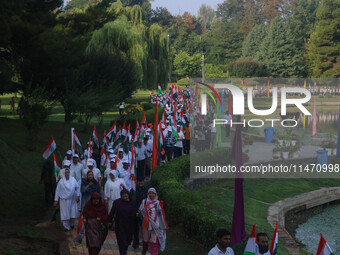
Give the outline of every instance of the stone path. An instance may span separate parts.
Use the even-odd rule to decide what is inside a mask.
[[[81,244],[78,243],[73,240],[76,236],[76,229],[66,232],[66,233],[69,250],[71,255],[87,255],[88,251],[86,247],[86,243],[85,236],[84,237]],[[109,232],[104,243],[100,253],[102,255],[119,255],[119,251],[115,233],[111,230],[109,230]],[[140,255],[142,251],[136,252],[135,252],[133,248],[129,245],[128,254],[129,255]],[[142,249],[142,246],[139,247]]]

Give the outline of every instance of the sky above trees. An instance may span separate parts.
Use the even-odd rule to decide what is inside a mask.
[[[185,12],[189,12],[193,15],[197,15],[199,9],[202,4],[210,5],[213,9],[217,10],[217,4],[223,2],[223,0],[170,0],[172,1],[166,0],[155,0],[151,2],[153,10],[157,7],[165,7],[168,9],[171,14],[175,15],[179,14],[181,15]]]

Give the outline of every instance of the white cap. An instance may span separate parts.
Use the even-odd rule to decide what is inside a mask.
[[[128,158],[124,157],[122,161],[123,165],[125,163],[129,163]]]
[[[116,154],[109,154],[109,158],[111,159],[116,157]]]
[[[92,160],[93,159],[89,159],[87,162],[87,166],[93,166],[94,164]]]
[[[111,158],[110,161],[111,162],[115,163],[115,158]]]
[[[66,153],[66,155],[72,155],[72,150],[68,150]]]
[[[63,166],[70,166],[71,164],[72,163],[68,160],[66,160],[63,162]]]
[[[114,150],[113,149],[109,149],[108,151],[110,154],[114,154]]]
[[[169,126],[168,125],[167,131],[172,132],[172,128]]]
[[[75,158],[79,158],[79,155],[75,153],[73,156]]]
[[[165,129],[165,125],[163,124],[161,124],[162,129]]]
[[[123,148],[119,148],[118,152],[124,152]]]

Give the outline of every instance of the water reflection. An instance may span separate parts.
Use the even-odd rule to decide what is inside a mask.
[[[340,227],[340,215],[339,211],[340,209],[340,205],[334,205],[336,206],[331,206],[325,209],[323,212],[312,217],[305,223],[300,225],[299,226],[296,231],[296,236],[302,243],[306,245],[306,250],[314,254],[315,254],[317,250],[320,237],[320,233],[322,233],[332,249],[333,249],[334,254],[340,254],[340,235],[339,231]]]

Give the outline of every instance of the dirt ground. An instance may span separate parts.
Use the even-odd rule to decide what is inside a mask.
[[[0,224],[0,254],[5,255],[70,255],[67,244],[65,235],[59,222],[50,222],[55,209],[51,207],[47,211],[45,217],[41,222],[33,221],[26,219],[19,219],[3,221]]]

